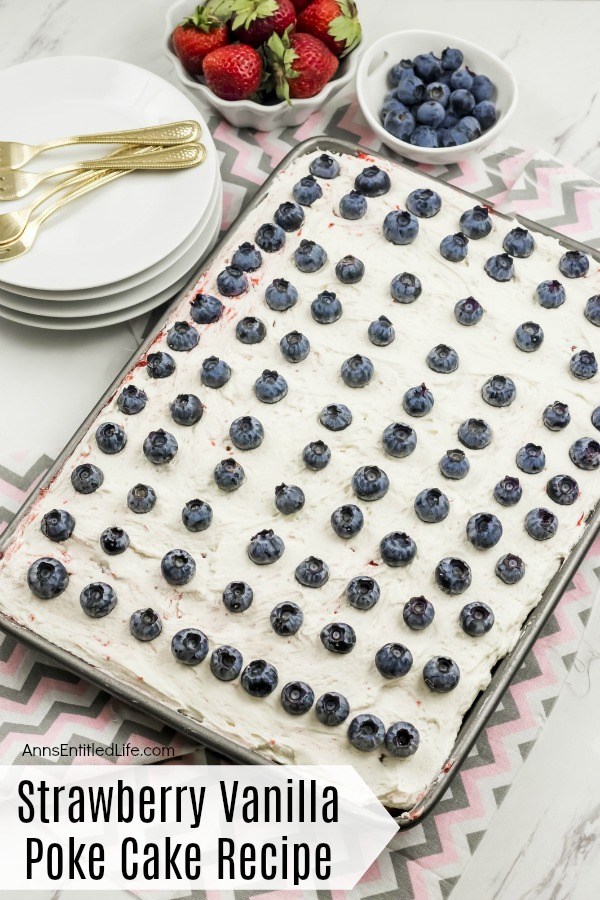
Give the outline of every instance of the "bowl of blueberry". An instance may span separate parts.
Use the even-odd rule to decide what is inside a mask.
[[[357,94],[362,111],[370,126],[384,144],[403,156],[420,163],[439,164],[454,163],[487,146],[503,129],[514,112],[518,99],[518,84],[508,68],[497,56],[474,44],[452,36],[432,31],[410,30],[388,34],[370,46],[363,56],[357,74]]]

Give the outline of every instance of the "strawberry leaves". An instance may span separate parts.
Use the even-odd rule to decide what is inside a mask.
[[[265,61],[268,69],[270,80],[270,85],[280,100],[284,100],[291,105],[289,86],[290,79],[298,78],[298,74],[292,66],[298,55],[291,45],[289,38],[290,29],[288,27],[282,37],[273,33],[264,47]]]
[[[354,0],[337,0],[340,11],[340,15],[332,20],[329,26],[328,33],[336,40],[345,44],[345,48],[341,55],[342,57],[348,54],[360,43],[362,36],[362,29],[358,17],[357,7]]]
[[[232,28],[234,31],[239,28],[247,28],[257,19],[267,18],[272,16],[277,12],[278,6],[276,0],[232,0],[232,13],[234,16],[232,24]]]
[[[191,16],[185,18],[180,24],[183,28],[192,26],[206,33],[214,28],[224,24],[231,15],[232,11],[231,6],[232,0],[210,0],[203,6],[199,5]]]

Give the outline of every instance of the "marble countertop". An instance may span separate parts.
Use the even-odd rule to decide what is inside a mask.
[[[600,611],[596,603],[576,664],[546,727],[453,892],[453,900],[521,900],[537,898],[588,900],[597,896],[600,881],[600,799],[589,787],[596,784],[600,752]],[[506,134],[519,146],[536,146],[600,179],[600,56],[598,46],[600,3],[559,0],[425,0],[413,3],[389,0],[359,0],[367,41],[393,29],[417,27],[445,31],[485,45],[502,57],[513,70],[521,87],[520,104]],[[133,352],[140,338],[139,325],[129,323],[93,332],[43,332],[0,320],[0,366],[18,390],[1,392],[0,407],[1,420],[12,424],[3,430],[3,456],[24,446],[39,446],[50,454],[56,454]],[[47,55],[91,55],[115,57],[143,66],[177,83],[162,49],[164,15],[170,0],[105,0],[95,4],[71,0],[0,0],[0,68]]]

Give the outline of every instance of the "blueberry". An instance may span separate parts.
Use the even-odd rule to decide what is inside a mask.
[[[360,354],[356,354],[345,361],[341,367],[341,376],[344,382],[348,387],[355,388],[361,388],[369,384],[372,379],[374,372],[374,366],[370,359]]]
[[[535,248],[535,243],[532,235],[525,229],[520,227],[516,227],[508,232],[503,241],[503,249],[510,255],[517,258],[527,258],[532,254]]]
[[[304,222],[305,216],[303,209],[299,204],[287,201],[279,205],[274,215],[274,219],[277,225],[285,231],[290,233],[298,230]]]
[[[217,487],[226,492],[232,492],[238,489],[241,485],[245,478],[245,473],[241,465],[231,458],[227,458],[218,463],[214,470],[214,479]]]
[[[376,749],[384,743],[385,735],[385,727],[379,718],[371,714],[361,714],[352,719],[348,729],[348,739],[351,745],[356,749],[363,752],[368,752]]]
[[[286,381],[278,372],[271,370],[264,370],[260,377],[256,381],[254,385],[254,392],[258,400],[264,403],[271,404],[278,402],[284,398],[288,392],[288,386]]]
[[[459,68],[452,72],[450,80],[450,85],[453,90],[463,90],[470,91],[473,84],[473,77],[467,68]]]
[[[121,452],[126,445],[127,439],[125,432],[121,426],[112,422],[107,422],[99,425],[96,431],[96,441],[99,448],[102,452],[109,455],[113,455]]]
[[[447,48],[442,52],[441,61],[442,70],[453,71],[459,69],[463,61],[463,54],[459,49],[453,48]]]
[[[299,270],[305,273],[313,273],[322,268],[327,260],[327,254],[323,247],[310,240],[303,239],[294,253],[295,264]]]
[[[418,219],[407,211],[395,210],[386,215],[383,224],[383,234],[386,240],[397,245],[403,245],[412,243],[417,236],[419,229]]]
[[[545,466],[546,461],[544,452],[541,446],[531,443],[527,443],[518,450],[516,456],[516,463],[519,469],[527,474],[535,474],[541,472]]]
[[[370,323],[368,330],[368,337],[372,344],[382,347],[387,346],[392,343],[395,337],[395,331],[393,325],[387,317],[382,315],[376,320]]]
[[[543,342],[544,336],[543,330],[539,324],[529,321],[520,325],[516,330],[514,336],[514,342],[519,349],[525,352],[534,352],[540,348]]]
[[[380,542],[380,550],[383,561],[390,567],[404,567],[410,564],[416,556],[417,548],[415,541],[406,533],[397,531],[391,532],[384,536]]]
[[[459,620],[462,630],[468,635],[472,637],[478,637],[483,635],[490,631],[494,624],[495,618],[492,610],[486,603],[474,601],[468,604],[463,607],[460,613]]]
[[[536,508],[529,511],[525,519],[525,528],[528,534],[536,540],[543,541],[551,538],[556,532],[558,528],[558,519],[553,513],[546,509],[542,508]]]
[[[407,758],[413,755],[417,751],[420,740],[419,732],[411,723],[400,721],[392,724],[388,729],[385,735],[385,747],[391,756],[399,758]]]
[[[313,176],[305,176],[293,186],[293,194],[294,198],[300,205],[310,207],[314,202],[322,197],[323,192],[321,187]]]
[[[340,165],[338,161],[326,153],[324,153],[311,161],[309,168],[312,175],[324,179],[332,179],[336,177],[340,174]]]
[[[167,343],[170,349],[177,352],[184,352],[189,351],[196,347],[199,341],[199,335],[196,329],[190,323],[183,321],[175,323],[167,333]]]
[[[389,488],[389,479],[386,473],[377,466],[368,465],[358,468],[352,478],[352,488],[357,497],[365,501],[373,501],[378,500],[385,496]]]
[[[559,267],[560,271],[565,277],[572,278],[578,278],[586,275],[589,270],[589,259],[587,255],[577,250],[572,250],[566,252],[561,258],[559,262]]]
[[[206,530],[211,525],[213,517],[213,512],[211,506],[207,503],[199,499],[192,499],[186,503],[182,510],[181,516],[183,524],[188,531],[195,532],[200,532]]]
[[[432,692],[444,693],[453,690],[458,684],[460,677],[459,666],[450,658],[439,656],[430,659],[425,665],[423,671],[423,677],[426,685]]]
[[[458,125],[459,119],[453,112],[447,109],[444,120],[440,129],[438,129],[438,134],[440,134],[442,130],[448,131]]]
[[[322,724],[330,727],[334,727],[343,723],[347,718],[350,711],[350,707],[346,698],[342,695],[336,692],[327,692],[320,697],[316,703],[315,710],[318,721]]]
[[[147,373],[150,378],[157,379],[165,378],[171,376],[175,370],[176,366],[175,362],[172,356],[165,352],[160,351],[148,354],[146,360],[146,367]]]
[[[251,587],[244,582],[230,582],[223,591],[222,598],[223,602],[227,610],[232,613],[240,613],[246,611],[251,605],[253,601],[253,592]]]
[[[437,585],[444,593],[452,595],[460,594],[469,588],[472,580],[471,570],[468,564],[464,561],[458,558],[446,557],[439,562],[435,569],[435,580]]]
[[[285,311],[293,307],[296,303],[298,299],[298,293],[296,288],[286,280],[281,278],[277,278],[268,286],[265,292],[265,300],[270,309],[277,311]]]
[[[283,540],[270,529],[264,529],[253,536],[250,541],[247,550],[248,555],[251,561],[258,565],[269,565],[275,563],[282,557],[285,547]]]
[[[567,475],[556,475],[547,482],[546,491],[548,497],[558,504],[567,506],[573,504],[578,499],[579,493],[579,488],[577,483],[574,479]]]
[[[117,404],[120,411],[126,415],[135,415],[142,411],[145,407],[148,399],[146,393],[132,384],[128,384],[122,391],[117,399]]]
[[[137,610],[131,614],[129,626],[131,635],[139,641],[147,642],[155,639],[162,633],[162,623],[160,618],[156,612],[151,608]]]
[[[366,214],[368,206],[365,196],[357,191],[353,190],[341,198],[339,204],[339,211],[342,218],[349,220],[356,220],[361,218]]]
[[[467,298],[457,302],[454,308],[454,314],[458,323],[465,326],[471,326],[477,324],[483,316],[483,309],[479,302],[472,297]]]
[[[577,379],[586,380],[592,378],[598,373],[598,364],[595,356],[593,352],[586,350],[582,350],[575,353],[570,360],[570,371]]]
[[[461,233],[455,233],[457,234],[445,236],[440,243],[440,254],[447,260],[453,262],[459,262],[465,259],[468,253],[468,245],[469,239]]]
[[[234,253],[231,260],[231,265],[235,266],[244,272],[253,272],[259,269],[262,263],[262,255],[255,245],[249,242],[243,242]]]
[[[421,521],[429,523],[438,523],[444,520],[449,513],[450,506],[447,496],[438,489],[433,488],[422,490],[416,497],[414,503],[414,508],[415,512]]]
[[[403,397],[403,408],[406,413],[414,417],[421,417],[427,415],[433,407],[434,403],[434,398],[431,392],[424,383],[419,386],[415,386],[406,391]]]
[[[286,238],[284,229],[276,224],[267,223],[260,226],[256,233],[255,238],[257,244],[264,252],[271,253],[277,252],[285,246]]]
[[[75,526],[75,520],[69,512],[63,509],[52,509],[42,517],[40,528],[43,534],[52,541],[59,542],[67,540],[73,533]]]
[[[223,387],[229,380],[231,376],[231,369],[225,361],[213,356],[207,358],[203,361],[200,375],[201,381],[206,387],[215,389]]]
[[[96,466],[92,464],[80,464],[71,472],[71,482],[74,489],[77,493],[84,494],[90,494],[96,491],[102,484],[104,480],[104,476],[101,470]]]
[[[406,625],[412,630],[422,630],[428,627],[432,623],[435,616],[435,610],[433,604],[423,596],[414,596],[403,606],[403,619]]]
[[[184,665],[195,666],[202,662],[206,657],[208,653],[208,640],[205,634],[198,629],[189,627],[177,632],[173,637],[171,643],[171,651],[176,660]]]
[[[468,473],[470,469],[470,464],[464,452],[459,449],[454,449],[446,452],[440,461],[439,465],[441,473],[447,478],[454,480],[458,480],[464,478]]]
[[[600,326],[600,294],[591,297],[587,300],[584,312],[586,317],[593,325]]]
[[[309,444],[305,447],[302,453],[302,459],[305,465],[310,469],[317,471],[324,469],[328,464],[331,458],[331,452],[328,446],[323,441],[316,441]]]
[[[198,324],[213,324],[222,317],[224,309],[223,303],[215,296],[202,293],[198,293],[190,304],[190,313],[192,320]]]
[[[58,560],[47,557],[42,557],[33,562],[28,570],[27,581],[29,588],[36,597],[45,600],[57,598],[65,590],[69,582],[69,577],[63,564]]]
[[[244,690],[251,696],[259,698],[264,698],[271,694],[277,686],[278,682],[278,674],[276,668],[265,660],[260,659],[251,661],[243,670],[241,678],[241,683]]]
[[[104,530],[100,537],[100,545],[102,549],[107,555],[114,556],[123,553],[130,546],[130,540],[128,535],[122,528],[116,527],[111,527]]]
[[[494,83],[485,75],[480,74],[474,76],[471,90],[477,102],[486,101],[492,98],[494,91]]]
[[[247,291],[249,284],[248,278],[242,269],[237,266],[231,265],[227,267],[217,275],[217,286],[220,293],[225,296],[230,297],[235,297],[240,295]]]
[[[492,221],[487,207],[481,206],[477,206],[464,212],[460,217],[459,223],[461,230],[469,239],[477,240],[489,235],[492,229]]]
[[[506,475],[503,479],[498,482],[494,488],[493,495],[497,502],[504,507],[510,507],[516,505],[522,497],[522,488],[518,478]]]
[[[480,123],[482,130],[487,130],[494,125],[497,120],[497,113],[496,108],[493,102],[487,100],[483,100],[476,103],[471,112],[473,116]]]
[[[109,614],[114,608],[117,602],[117,596],[114,590],[109,584],[102,582],[97,582],[86,585],[81,592],[79,600],[82,609],[89,617],[96,618],[101,618]]]
[[[418,77],[427,83],[434,81],[441,75],[442,68],[441,61],[431,52],[423,54],[418,54],[413,61],[413,68]]]
[[[516,387],[513,381],[509,377],[500,375],[494,375],[485,382],[481,390],[482,399],[491,406],[499,408],[505,407],[511,405],[516,398]]]
[[[345,430],[352,423],[352,416],[351,412],[347,406],[343,404],[331,404],[323,408],[319,416],[319,423],[329,430],[335,432]]]
[[[409,194],[406,201],[406,205],[409,212],[418,217],[423,218],[429,218],[434,216],[440,211],[442,203],[441,198],[436,192],[430,189],[416,189]]]
[[[393,111],[398,112],[406,112],[407,108],[397,97],[397,93],[394,88],[386,93],[382,107],[380,111],[380,119],[383,124],[385,123],[385,118],[387,114]]]
[[[292,363],[298,363],[304,360],[308,356],[310,349],[309,339],[298,331],[292,331],[282,338],[279,345],[282,354],[286,360]]]
[[[477,450],[483,449],[489,445],[492,439],[492,431],[489,425],[483,420],[471,418],[460,424],[458,431],[458,436],[461,443],[469,449]]]
[[[150,432],[144,441],[143,446],[143,451],[146,458],[155,465],[161,465],[169,463],[173,460],[178,450],[178,442],[172,434],[161,429],[158,430]]]
[[[363,169],[356,177],[354,183],[355,190],[368,197],[378,197],[388,192],[391,187],[391,182],[388,173],[381,169],[374,164]]]
[[[420,280],[413,274],[405,272],[395,276],[390,285],[390,292],[394,301],[401,303],[411,303],[421,295],[422,291],[422,286]]]
[[[356,536],[362,529],[364,522],[364,517],[360,508],[353,504],[349,504],[337,508],[332,514],[330,519],[332,528],[337,536],[346,540]]]
[[[592,425],[598,430],[600,430],[600,406],[597,406],[592,413],[591,418]]]
[[[429,148],[437,148],[439,145],[438,136],[436,130],[430,126],[422,125],[418,125],[411,134],[410,143],[417,146]]]
[[[194,576],[196,571],[196,563],[192,556],[186,550],[180,549],[174,549],[166,553],[161,562],[161,571],[167,583],[173,586],[182,586],[190,582]]]
[[[264,429],[259,420],[252,416],[243,416],[234,420],[230,426],[229,433],[233,444],[239,449],[245,451],[256,449],[260,446],[264,438]]]
[[[403,109],[391,109],[385,114],[383,123],[386,131],[401,141],[408,142],[415,129],[415,120],[411,113]]]
[[[475,104],[475,100],[473,94],[467,89],[459,88],[453,90],[449,99],[449,107],[456,115],[463,116],[469,115],[473,111]],[[453,82],[454,76],[451,77],[451,86],[454,87]]]
[[[486,513],[479,513],[470,517],[467,523],[466,530],[466,534],[468,539],[476,549],[482,550],[489,549],[497,544],[502,536],[503,530],[501,522],[495,515]]]
[[[445,110],[442,104],[434,100],[426,100],[417,108],[416,119],[421,125],[428,126],[434,129],[438,128],[444,119],[445,115]]]
[[[515,271],[512,257],[506,253],[495,255],[489,258],[485,263],[484,268],[489,277],[498,282],[507,282],[515,277]]]
[[[600,467],[600,442],[592,438],[584,437],[575,441],[571,446],[569,450],[569,456],[574,465],[583,470],[590,471],[594,470]]]
[[[241,653],[234,647],[228,645],[224,645],[215,649],[211,655],[210,664],[211,673],[219,680],[228,682],[236,679],[242,670],[243,660]]]
[[[191,426],[197,423],[202,417],[204,408],[200,400],[196,395],[190,394],[179,394],[171,403],[169,408],[173,419],[176,423],[182,426]]]
[[[351,579],[346,588],[346,599],[351,606],[357,609],[364,610],[368,610],[374,607],[380,599],[380,590],[379,586],[375,580],[368,576],[359,576]]]
[[[413,61],[409,59],[404,59],[392,67],[388,72],[388,83],[390,87],[396,87],[407,74],[414,74]]]
[[[460,146],[469,143],[469,137],[466,130],[460,127],[461,120],[459,119],[457,124],[446,131],[449,136],[446,146]]]
[[[457,130],[463,132],[469,142],[474,140],[481,136],[482,130],[481,124],[475,116],[471,115],[465,115],[467,116],[462,116],[456,126]],[[478,237],[483,237],[483,234],[479,234]]]
[[[459,358],[457,352],[452,348],[444,344],[437,344],[428,354],[426,360],[429,368],[438,373],[443,374],[452,373],[458,368],[459,362]]]
[[[425,86],[422,80],[415,74],[408,74],[399,83],[397,89],[397,97],[400,101],[408,106],[421,102],[424,98],[425,94]]]
[[[251,316],[245,316],[236,324],[236,336],[239,341],[244,344],[249,345],[257,344],[263,341],[266,335],[266,328],[263,322],[258,318]]]
[[[552,404],[547,406],[543,413],[543,421],[545,426],[552,431],[558,431],[567,427],[571,420],[569,408],[567,404],[556,401]]]
[[[310,556],[297,565],[295,572],[295,578],[301,585],[312,588],[320,588],[329,580],[329,568],[324,561],[316,557]]]
[[[270,623],[275,633],[280,636],[291,636],[297,633],[302,625],[303,621],[303,614],[301,609],[296,603],[289,601],[285,601],[276,605],[270,613]]]
[[[285,685],[281,692],[281,703],[285,711],[293,715],[302,715],[309,711],[314,702],[314,692],[306,682],[296,681]]]
[[[346,255],[336,264],[335,271],[336,276],[341,283],[346,284],[354,284],[360,282],[364,276],[365,268],[364,263],[359,259],[352,255]]]
[[[279,484],[275,489],[275,504],[278,511],[285,515],[289,515],[299,511],[304,507],[305,501],[305,495],[301,488],[295,485]]]
[[[133,512],[137,514],[143,514],[151,511],[156,503],[157,497],[154,489],[150,486],[139,483],[128,491],[127,502],[128,508]]]
[[[445,110],[448,105],[451,91],[447,84],[437,81],[429,83],[426,87],[425,94],[426,101],[433,101],[441,105],[445,114]]]
[[[375,656],[375,664],[380,674],[389,679],[394,679],[406,675],[412,666],[413,660],[412,654],[404,645],[397,643],[387,643],[378,650]]]
[[[549,309],[553,309],[562,305],[566,299],[566,293],[563,285],[556,280],[548,280],[540,283],[537,287],[535,292],[536,298],[542,307]]]
[[[521,580],[525,574],[525,564],[521,558],[513,554],[509,553],[500,558],[497,563],[495,569],[495,574],[506,584],[514,584]]]
[[[334,622],[324,627],[321,632],[320,637],[322,643],[327,651],[343,654],[351,653],[356,643],[356,637],[354,629],[349,624]]]

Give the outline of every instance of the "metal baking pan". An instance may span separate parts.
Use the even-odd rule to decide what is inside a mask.
[[[390,810],[400,829],[408,829],[420,823],[433,809],[444,793],[482,731],[569,584],[592,543],[600,533],[600,502],[588,519],[587,526],[579,542],[564,561],[524,624],[515,647],[497,666],[489,685],[479,696],[465,716],[451,755],[429,787],[411,810]],[[151,701],[117,679],[99,672],[95,667],[37,635],[0,612],[0,627],[81,677],[88,680],[128,704],[167,724],[175,730],[236,762],[244,764],[269,764],[268,760],[207,729],[204,725],[159,702]],[[16,529],[40,494],[53,480],[81,439],[96,416],[116,391],[121,381],[142,353],[146,352],[160,330],[160,324],[169,317],[184,295],[196,282],[201,272],[210,265],[222,248],[222,239],[160,318],[158,327],[154,327],[65,447],[41,484],[19,511],[0,539],[0,555],[7,548]],[[279,170],[286,167],[299,157],[320,150],[358,155],[358,147],[343,141],[322,136],[302,142],[290,152],[257,192],[236,224],[241,226],[247,214],[263,201]],[[565,246],[584,250],[600,262],[600,254],[583,245],[527,220],[517,217],[527,228],[556,238]],[[480,198],[461,190],[465,194],[481,202]]]

